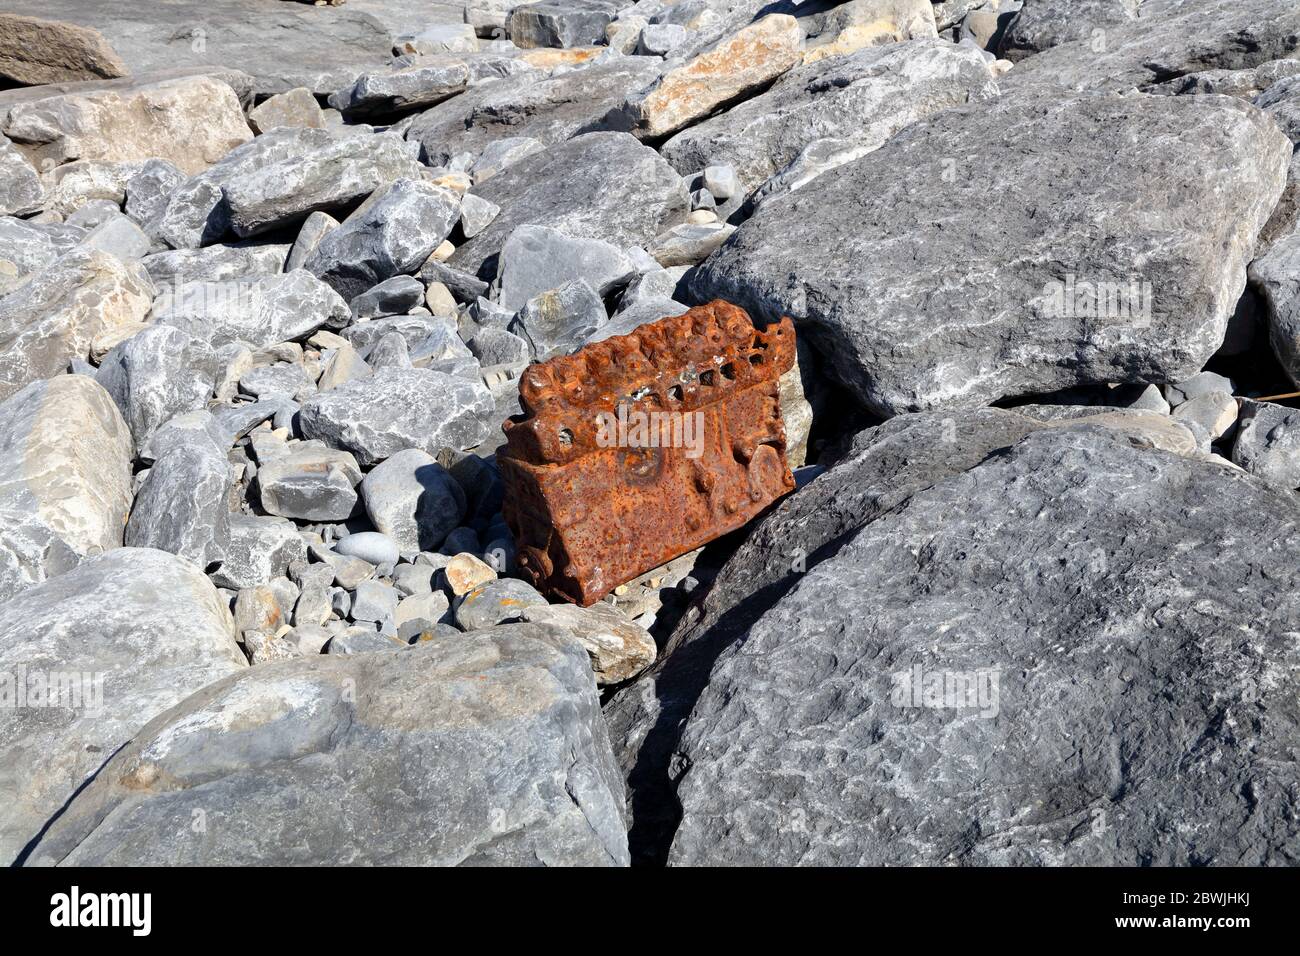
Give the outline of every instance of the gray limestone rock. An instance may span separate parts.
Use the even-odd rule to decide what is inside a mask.
[[[533,297],[557,288],[571,281],[583,280],[603,298],[627,283],[637,274],[636,266],[623,248],[599,239],[570,237],[555,229],[540,225],[523,225],[514,230],[506,240],[498,258],[498,304],[512,311],[518,311]]]
[[[428,452],[411,448],[396,453],[375,467],[362,481],[360,488],[366,511],[375,527],[393,539],[402,553],[437,550],[450,531],[459,526],[465,514],[466,497],[458,482]]]
[[[516,162],[475,189],[476,194],[500,207],[502,211],[483,232],[459,246],[447,264],[488,280],[495,275],[496,256],[509,236],[521,225],[544,225],[572,237],[599,239],[620,247],[641,246],[669,227],[683,221],[689,210],[689,194],[685,183],[657,153],[626,133],[602,132],[579,136]]]
[[[73,802],[32,852],[30,863],[305,864],[468,864],[627,865],[628,859],[621,804],[622,785],[610,751],[586,654],[576,642],[532,625],[515,625],[480,634],[430,640],[398,653],[338,655],[331,641],[330,654],[260,665],[238,679],[215,683],[149,724]],[[221,840],[199,838],[174,822],[200,808],[221,825]],[[235,714],[239,730],[222,731]]]
[[[1124,436],[1074,424],[1033,433],[1008,450],[945,476],[828,544],[716,660],[676,747],[682,817],[669,858],[676,863],[963,862],[969,864],[1267,863],[1280,861],[1296,836],[1281,802],[1294,784],[1288,762],[1274,759],[1297,730],[1290,685],[1266,675],[1285,673],[1296,650],[1282,637],[1297,609],[1276,585],[1296,536],[1291,500],[1222,465],[1136,448]],[[1143,535],[1132,535],[1133,514],[1143,514]],[[1186,496],[1199,502],[1190,521]]]
[[[224,546],[221,565],[209,576],[217,586],[238,590],[267,584],[286,575],[289,565],[295,561],[306,561],[306,546],[295,525],[290,521],[280,518],[238,514],[232,514],[228,520],[229,536]]]
[[[934,39],[871,47],[846,56],[816,61],[790,71],[767,91],[673,136],[662,147],[663,155],[683,176],[711,166],[732,166],[740,192],[749,193],[792,163],[809,144],[822,139],[838,140],[845,147],[873,151],[901,129],[938,111],[998,96],[998,86],[985,56],[978,50]]]
[[[154,323],[175,327],[216,347],[238,342],[257,348],[303,338],[328,325],[343,325],[351,316],[346,301],[328,285],[304,269],[287,274],[227,280],[216,282],[199,281],[182,283],[165,289],[154,303],[150,316]]]
[[[212,585],[195,566],[161,551],[120,548],[99,556],[8,601],[0,628],[0,671],[24,680],[29,705],[0,707],[0,785],[10,797],[0,805],[0,859],[11,864],[73,795],[148,721],[210,683],[245,669],[248,664],[235,642],[230,614]],[[47,696],[34,696],[38,684]]]
[[[137,494],[124,532],[124,544],[134,548],[154,548],[180,556],[204,569],[222,558],[224,545],[229,536],[229,494],[231,483],[231,466],[224,452],[208,441],[172,447],[152,464]]]
[[[1049,99],[1017,97],[950,111],[914,125],[871,155],[825,174],[801,190],[762,206],[720,250],[694,271],[689,289],[697,302],[725,297],[762,319],[788,314],[826,357],[835,375],[872,409],[885,415],[943,405],[976,405],[1019,394],[1048,392],[1083,383],[1175,380],[1199,370],[1218,349],[1245,284],[1245,265],[1284,185],[1291,146],[1268,119],[1251,106],[1227,98],[1107,96]],[[986,196],[1005,194],[1017,200],[988,206]],[[1059,189],[1062,168],[1070,169],[1068,193]],[[1112,146],[1118,136],[1135,145],[1118,153]]]
[[[325,234],[303,266],[349,299],[400,273],[413,273],[423,265],[431,253],[449,234],[459,218],[459,197],[449,190],[419,179],[398,179],[373,195],[336,228]]]
[[[371,379],[346,383],[306,400],[300,413],[300,426],[304,435],[352,452],[363,466],[373,465],[406,448],[418,448],[434,455],[446,446],[459,450],[471,449],[487,437],[496,410],[489,391],[479,382],[427,369],[378,368]]]
[[[137,452],[144,449],[157,429],[174,416],[204,407],[212,394],[215,380],[216,358],[207,342],[194,339],[180,329],[166,325],[148,325],[109,351],[102,361],[95,377],[117,404],[130,428]]]
[[[89,377],[70,375],[31,383],[0,404],[0,602],[7,601],[22,590],[75,567],[83,559],[121,546],[123,526],[131,503],[132,435],[109,395]]]
[[[623,57],[547,77],[527,73],[487,81],[413,118],[406,131],[407,139],[419,143],[424,160],[433,165],[445,165],[455,154],[466,151],[479,157],[470,168],[477,185],[540,148],[556,144],[579,134],[608,129],[626,129],[628,124],[610,111],[616,111],[629,93],[649,85],[658,76],[662,65],[656,58]]]
[[[319,442],[311,441],[292,444],[281,454],[259,465],[257,480],[262,507],[269,513],[286,517],[314,521],[342,520],[350,516],[357,502],[356,486],[362,478],[355,458],[348,452],[325,447]]]

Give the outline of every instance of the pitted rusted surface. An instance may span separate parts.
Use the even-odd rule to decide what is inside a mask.
[[[588,607],[620,584],[743,525],[795,485],[785,457],[785,432],[778,399],[778,379],[795,360],[794,329],[789,318],[758,332],[744,311],[726,302],[718,301],[642,327],[632,334],[590,344],[574,354],[530,366],[520,380],[522,415],[503,424],[508,443],[497,455],[507,491],[503,511],[517,542],[520,567],[540,590]],[[655,427],[636,430],[648,418]]]

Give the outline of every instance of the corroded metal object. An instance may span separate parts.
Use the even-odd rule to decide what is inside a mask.
[[[506,489],[504,514],[517,543],[519,566],[539,590],[588,607],[620,584],[739,527],[795,486],[786,458],[785,431],[778,398],[778,378],[795,364],[795,335],[788,317],[759,332],[744,311],[721,300],[641,327],[631,334],[587,345],[577,353],[530,366],[520,379],[522,413],[503,424],[508,443],[497,454]]]

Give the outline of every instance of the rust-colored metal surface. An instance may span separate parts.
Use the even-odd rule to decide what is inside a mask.
[[[789,317],[759,332],[744,311],[721,300],[641,327],[634,333],[587,345],[577,353],[530,366],[520,379],[522,414],[503,424],[508,443],[497,454],[506,489],[504,515],[516,539],[520,567],[538,589],[587,607],[627,581],[743,525],[772,502],[793,489],[778,395],[778,377],[794,366],[796,337]]]

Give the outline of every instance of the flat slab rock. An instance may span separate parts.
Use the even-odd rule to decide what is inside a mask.
[[[1290,753],[1300,727],[1295,703],[1300,652],[1290,637],[1300,616],[1294,500],[1227,466],[1139,448],[1106,430],[1078,426],[1034,432],[1009,449],[935,482],[837,542],[735,643],[723,650],[694,706],[674,758],[682,816],[668,859],[676,864],[881,864],[1108,865],[1279,864],[1294,857],[1298,838],[1288,796],[1299,783]],[[931,692],[934,674],[979,689],[970,699]]]
[[[549,77],[534,75],[536,71],[486,81],[412,119],[405,133],[409,140],[420,143],[423,157],[432,164],[442,164],[460,152],[480,153],[489,144],[503,138],[531,137],[549,146],[583,132],[626,128],[626,123],[610,113],[620,107],[627,95],[652,83],[660,74],[663,62],[654,57],[624,57]]]
[[[626,865],[628,857],[621,811],[622,785],[611,753],[586,653],[577,642],[535,625],[510,625],[382,653],[316,656],[261,665],[238,678],[211,685],[147,725],[73,802],[32,851],[30,864],[362,865]],[[175,823],[201,811],[220,838],[211,840]]]
[[[1267,117],[1241,101],[1218,97],[1093,96],[1070,99],[1017,96],[942,113],[914,125],[868,156],[823,174],[801,190],[768,202],[693,274],[690,289],[696,302],[725,298],[760,316],[790,315],[827,357],[837,377],[868,406],[884,416],[939,406],[980,405],[1013,395],[1049,392],[1084,383],[1181,380],[1200,370],[1219,347],[1241,293],[1256,239],[1284,188],[1292,146]]]
[[[388,30],[375,18],[345,6],[316,8],[305,4],[254,0],[159,0],[143,5],[105,4],[96,0],[6,0],[5,11],[61,21],[98,29],[133,74],[169,69],[179,62],[214,67],[232,67],[252,74],[257,93],[272,94],[302,86],[322,95],[351,83],[361,72],[388,64],[393,40]]]
[[[1258,66],[1274,59],[1293,58],[1300,49],[1300,8],[1290,0],[1142,0],[1134,20],[1110,10],[1105,19],[1121,22],[1101,23],[1096,4],[1071,5],[1067,20],[1058,21],[1062,39],[1082,24],[1095,23],[1103,32],[1100,43],[1089,27],[1085,35],[1051,47],[1020,62],[1005,78],[1005,89],[1090,89],[1122,91],[1209,69],[1239,70]],[[1035,30],[1035,44],[1051,43],[1047,31]],[[1020,35],[1012,22],[1008,38]]]
[[[6,603],[0,630],[0,672],[20,676],[26,684],[28,706],[0,706],[0,787],[11,797],[0,805],[0,860],[11,863],[89,777],[152,718],[213,681],[245,669],[248,662],[235,642],[231,617],[215,588],[197,567],[171,555],[148,549],[118,548],[31,589]],[[62,706],[34,706],[34,688],[59,676],[66,678]]]

